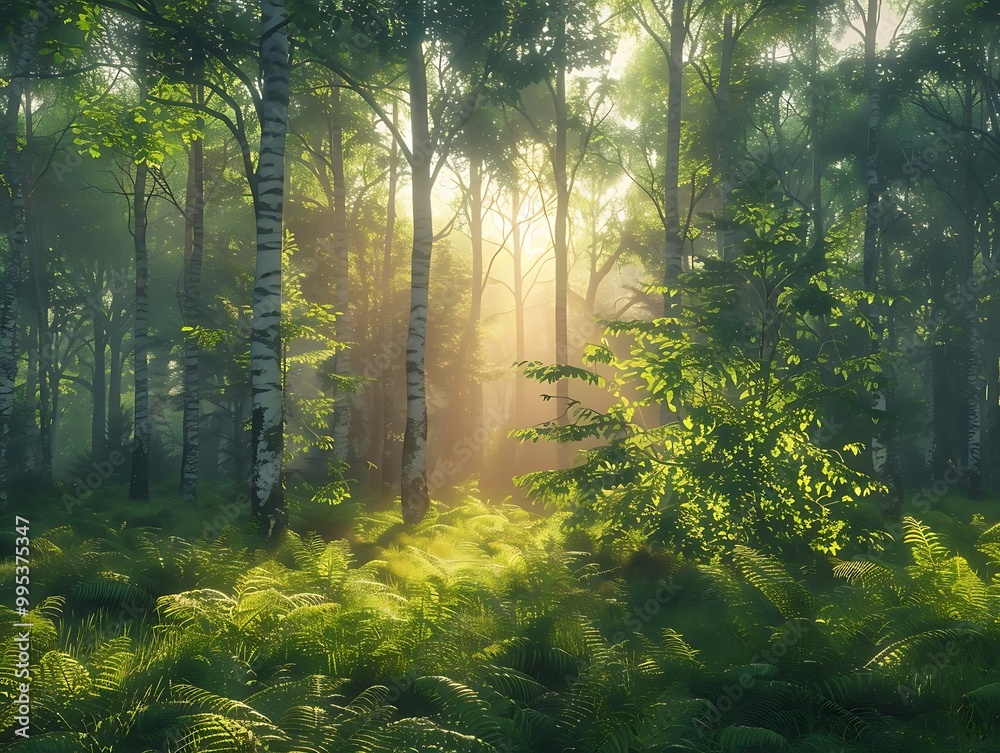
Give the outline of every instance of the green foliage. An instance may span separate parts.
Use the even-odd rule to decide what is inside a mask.
[[[741,544],[778,551],[793,543],[833,555],[852,539],[846,527],[846,510],[882,487],[846,462],[843,452],[859,452],[854,444],[832,449],[814,438],[828,424],[824,416],[835,400],[851,398],[870,381],[879,364],[869,357],[840,360],[836,355],[838,339],[859,324],[848,316],[856,303],[847,292],[833,289],[825,274],[812,274],[809,261],[800,257],[803,243],[799,213],[787,203],[749,204],[740,218],[747,233],[742,254],[733,262],[710,262],[684,278],[686,302],[679,317],[608,323],[607,339],[587,350],[584,357],[594,371],[531,364],[525,373],[544,382],[573,377],[598,385],[601,366],[610,369],[615,379],[608,378],[614,403],[605,413],[577,407],[570,425],[553,423],[516,432],[522,439],[564,441],[599,439],[602,444],[583,453],[583,461],[571,469],[530,474],[518,480],[535,494],[573,512],[574,525],[603,524],[611,537],[636,528],[696,557],[713,556]],[[657,406],[665,417],[660,426],[643,425],[638,410]],[[612,340],[625,337],[632,340],[630,355],[617,356]],[[829,384],[833,374],[841,384]]]
[[[265,552],[252,532],[233,527],[192,542],[146,530],[107,529],[85,539],[64,525],[34,536],[33,576],[42,584],[58,581],[69,597],[44,599],[33,609],[32,738],[9,746],[12,750],[259,751],[539,751],[729,751],[824,750],[979,753],[994,739],[1000,668],[995,650],[999,585],[982,579],[939,533],[912,518],[905,521],[906,560],[833,562],[840,586],[768,554],[741,546],[715,564],[623,562],[610,571],[587,553],[569,550],[561,513],[548,520],[507,505],[486,505],[469,498],[452,509],[438,508],[417,529],[403,530],[395,513],[368,513],[357,518],[347,541],[288,531]],[[0,692],[14,698],[13,612],[4,606],[0,630],[4,648]],[[140,596],[126,586],[144,589],[145,612],[123,614],[120,604]],[[14,706],[5,703],[1,722],[10,728]],[[985,530],[977,545],[988,548],[996,528]],[[15,563],[5,560],[0,575],[10,577]]]
[[[132,102],[116,98],[111,92],[101,91],[94,93],[79,92],[75,95],[81,115],[73,128],[75,144],[95,158],[100,157],[103,151],[110,150],[122,153],[137,163],[147,163],[155,167],[161,166],[168,155],[180,147],[175,137],[179,135],[185,143],[199,137],[194,112],[173,109],[149,102]],[[182,86],[162,82],[152,90],[156,96],[165,96],[183,90]]]

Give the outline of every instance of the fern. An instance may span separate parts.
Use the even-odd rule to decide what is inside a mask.
[[[928,527],[912,517],[906,515],[903,519],[904,535],[904,542],[910,546],[917,574],[935,572],[937,567],[947,559],[949,555],[948,549],[941,543],[939,537]]]
[[[726,727],[720,734],[719,739],[721,749],[728,752],[739,753],[755,750],[769,751],[786,749],[788,745],[787,739],[781,735],[766,728],[745,726]]]

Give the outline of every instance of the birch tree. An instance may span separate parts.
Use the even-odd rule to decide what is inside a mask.
[[[283,481],[284,428],[281,359],[281,291],[285,150],[288,122],[290,64],[288,46],[287,13],[284,0],[260,0],[260,71],[262,84],[259,110],[260,122],[259,158],[256,173],[255,215],[257,240],[251,343],[252,424],[253,460],[251,497],[253,514],[266,524],[269,536],[286,523]]]

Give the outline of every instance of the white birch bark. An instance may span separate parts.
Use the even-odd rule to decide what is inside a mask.
[[[186,224],[189,230],[185,235],[188,247],[185,261],[183,303],[185,324],[192,326],[196,324],[200,305],[200,292],[201,272],[204,242],[204,201],[203,140],[199,138],[192,142],[189,157],[188,187],[186,205]],[[188,337],[185,343],[181,488],[184,499],[193,503],[197,498],[200,451],[199,440],[200,418],[200,351],[196,338]]]
[[[257,246],[251,343],[252,423],[253,462],[251,493],[253,514],[267,527],[268,536],[282,528],[287,518],[284,505],[282,462],[284,445],[280,326],[283,224],[284,158],[288,119],[289,87],[289,64],[285,1],[281,0],[261,0],[261,29],[260,64],[262,83],[262,100],[260,108],[260,145],[256,179],[257,194],[255,207]]]
[[[135,500],[149,499],[149,461],[148,378],[148,342],[147,335],[149,308],[148,285],[148,257],[146,241],[146,193],[148,168],[145,163],[136,164],[136,172],[133,197],[135,272],[135,309],[133,338],[134,356],[134,422],[132,460],[129,498]]]
[[[433,239],[433,219],[431,201],[432,186],[430,156],[432,152],[429,125],[426,72],[422,42],[417,38],[411,42],[408,59],[412,147],[411,170],[413,233],[411,260],[411,299],[405,362],[406,394],[406,421],[402,453],[401,482],[401,502],[403,521],[410,526],[419,522],[427,512],[430,503],[427,485],[427,412],[425,388],[425,354],[428,308],[430,268]]]
[[[350,303],[349,246],[343,144],[343,114],[339,86],[332,89],[332,100],[333,110],[330,137],[330,158],[332,181],[334,292],[337,317],[335,324],[337,341],[346,344],[351,342],[354,337]],[[351,394],[338,387],[335,404],[333,427],[333,456],[335,461],[347,464],[349,457],[349,435],[351,415]],[[340,347],[335,354],[334,372],[339,377],[349,377],[351,372],[349,350]]]
[[[980,341],[975,321],[970,322],[969,353],[967,368],[967,467],[966,490],[972,496],[977,496],[982,489],[981,448],[981,423],[983,394],[984,390],[980,376]]]

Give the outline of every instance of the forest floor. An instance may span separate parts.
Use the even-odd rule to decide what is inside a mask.
[[[1000,750],[1000,528],[980,514],[997,507],[948,497],[919,518],[905,517],[882,551],[844,553],[842,558],[782,558],[738,546],[719,561],[698,563],[628,541],[613,551],[595,549],[588,531],[565,532],[563,514],[543,516],[461,494],[414,529],[404,530],[396,512],[349,502],[333,507],[291,500],[291,529],[269,542],[255,532],[230,488],[205,489],[197,506],[186,506],[172,490],[159,490],[148,504],[129,503],[126,489],[107,484],[79,505],[37,490],[30,501],[30,613],[23,618],[3,606],[2,729],[18,729],[17,622],[30,622],[30,738],[6,735],[18,751],[503,751],[822,751],[948,751],[954,753]],[[0,567],[4,583],[14,583],[17,564],[8,556]]]

